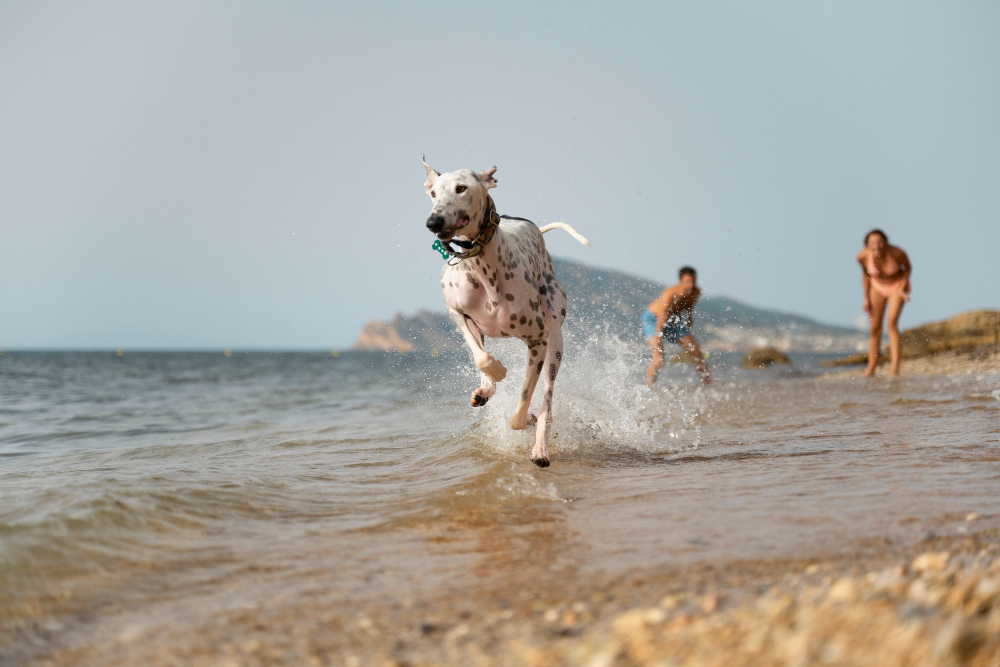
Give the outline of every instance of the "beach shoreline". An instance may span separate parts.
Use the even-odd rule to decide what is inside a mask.
[[[361,604],[344,610],[317,600],[314,605],[287,607],[277,600],[256,610],[223,612],[195,634],[185,625],[165,625],[146,634],[123,632],[113,641],[58,651],[31,661],[38,665],[385,665],[589,665],[772,665],[839,664],[862,665],[994,665],[1000,657],[1000,519],[971,514],[957,521],[966,534],[930,535],[904,547],[873,540],[853,550],[818,557],[698,563],[686,566],[637,569],[618,575],[576,573],[540,578],[535,567],[476,589],[444,591],[414,600]]]
[[[993,345],[985,345],[966,349],[942,351],[925,356],[900,359],[900,376],[913,375],[966,375],[990,373],[1000,373],[1000,349]],[[846,370],[839,366],[824,373],[825,378],[863,377],[865,368],[862,364]],[[880,363],[876,368],[875,377],[888,376],[888,363]]]
[[[815,373],[742,375],[716,388],[662,387],[648,395],[647,421],[661,430],[591,435],[597,409],[609,402],[619,414],[631,404],[604,391],[591,401],[581,389],[573,399],[591,411],[561,428],[554,467],[541,472],[525,460],[523,443],[509,437],[502,403],[468,427],[463,395],[411,401],[412,387],[439,368],[431,356],[250,358],[216,368],[199,357],[104,359],[96,370],[117,379],[120,364],[160,364],[153,386],[175,388],[139,411],[124,401],[108,419],[122,431],[122,444],[109,448],[105,423],[97,423],[89,446],[9,461],[5,490],[27,494],[47,482],[21,512],[47,511],[44,522],[7,518],[6,546],[25,564],[4,574],[25,592],[1,607],[0,665],[95,665],[590,665],[996,665],[1000,632],[1000,509],[994,496],[1000,433],[999,377],[974,356],[943,352],[931,360],[951,375],[884,381],[826,380]],[[191,396],[219,396],[218,373],[234,392],[216,410],[225,430],[166,444],[157,432],[151,444],[135,443],[133,420],[158,416],[166,427],[185,414],[190,428],[205,426]],[[383,428],[361,441],[345,423],[356,403],[332,415],[330,406],[359,394],[372,406],[362,416]],[[274,412],[275,380],[294,372],[293,405]],[[110,394],[90,373],[73,375],[101,389],[69,414],[88,414]],[[46,411],[28,401],[22,413],[38,416],[37,438],[55,439]],[[20,362],[53,373],[69,373],[74,367],[60,358]],[[400,387],[387,412],[384,385],[371,380],[394,373]],[[633,365],[610,369],[581,358],[578,365],[630,380]],[[234,410],[247,410],[253,420],[231,426]],[[418,416],[433,406],[434,422]]]

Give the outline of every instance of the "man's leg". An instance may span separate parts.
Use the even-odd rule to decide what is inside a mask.
[[[690,353],[697,371],[704,384],[710,384],[711,380],[707,364],[696,340],[692,335],[689,334],[680,339],[679,344]]]
[[[648,368],[646,376],[646,383],[648,387],[652,388],[660,370],[664,366],[663,349],[663,340],[661,335],[655,334],[650,340],[649,344],[651,348],[652,356],[651,362]]]

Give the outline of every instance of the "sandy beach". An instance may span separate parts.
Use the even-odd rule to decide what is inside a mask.
[[[954,520],[961,535],[930,535],[910,549],[897,550],[875,542],[860,550],[817,559],[737,562],[635,572],[614,578],[520,576],[513,568],[504,587],[471,590],[391,605],[343,610],[318,598],[305,606],[276,603],[214,617],[192,635],[181,624],[141,637],[123,632],[115,641],[81,650],[59,651],[38,665],[333,665],[580,665],[604,667],[619,665],[866,665],[885,667],[937,665],[993,666],[1000,661],[1000,519],[972,514]]]

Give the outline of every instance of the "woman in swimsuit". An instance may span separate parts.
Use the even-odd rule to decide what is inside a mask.
[[[890,375],[899,376],[900,339],[898,325],[903,304],[909,300],[911,265],[910,260],[902,249],[889,245],[885,233],[875,228],[865,236],[865,248],[856,256],[862,268],[864,293],[863,310],[869,314],[870,324],[870,336],[866,376],[872,376],[877,362],[882,334],[882,321],[888,303],[888,320],[891,366]]]

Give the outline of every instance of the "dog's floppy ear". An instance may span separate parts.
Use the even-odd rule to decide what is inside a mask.
[[[428,191],[430,191],[434,184],[436,180],[440,175],[440,173],[433,169],[427,164],[425,160],[425,156],[422,156],[422,161],[426,171],[427,175],[427,181],[425,182],[425,186]]]
[[[487,170],[479,172],[476,174],[481,183],[488,189],[493,188],[497,186],[497,181],[492,177],[498,168],[495,166]]]

